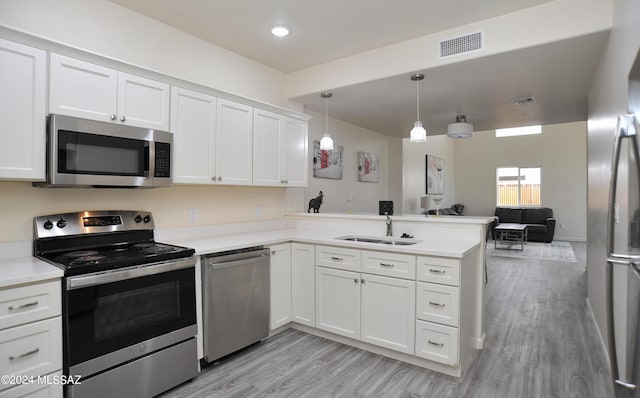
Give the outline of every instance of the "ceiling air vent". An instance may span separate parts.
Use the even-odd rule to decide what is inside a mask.
[[[445,58],[482,50],[483,48],[483,36],[482,32],[477,32],[466,35],[446,40],[440,42],[440,58]]]

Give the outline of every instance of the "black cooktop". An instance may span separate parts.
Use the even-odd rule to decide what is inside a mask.
[[[39,257],[63,269],[66,275],[72,275],[83,274],[158,262],[188,257],[194,254],[194,249],[178,246],[154,242],[140,242],[142,243],[124,244],[104,247],[86,248],[61,252],[40,253]]]

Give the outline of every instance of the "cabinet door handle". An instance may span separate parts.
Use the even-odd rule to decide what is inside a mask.
[[[125,116],[121,116],[120,119],[121,122],[125,122],[126,121],[126,117]]]
[[[21,354],[16,356],[13,355],[9,356],[9,360],[12,361],[30,356],[35,354],[39,352],[39,348],[35,348],[35,349]]]
[[[212,179],[212,181],[216,181],[217,177],[216,179],[216,176],[214,176],[210,179]]]
[[[220,176],[216,178],[218,179],[216,180],[221,181],[222,180],[222,176]]]
[[[343,261],[343,259],[344,258],[340,257],[331,256],[330,259],[334,261]]]
[[[38,305],[38,301],[35,301],[31,302],[16,306],[9,306],[8,309],[10,311],[15,311],[20,310]]]
[[[354,283],[358,283],[358,279],[356,278],[354,278]]]
[[[430,340],[428,340],[428,344],[435,346],[442,347],[444,346],[444,343],[440,343],[434,342]]]
[[[445,272],[446,271],[435,269],[431,269],[430,267],[429,272],[431,273],[440,274],[444,274]]]
[[[365,280],[363,279],[361,279],[361,283],[364,284],[365,282]]]
[[[394,264],[380,263],[380,266],[389,268],[393,268],[394,266]]]
[[[114,114],[113,113],[110,117],[112,121],[116,120],[117,118],[118,117]]]
[[[445,304],[433,302],[431,301],[429,301],[429,304],[433,306],[442,307],[446,306],[445,305]]]

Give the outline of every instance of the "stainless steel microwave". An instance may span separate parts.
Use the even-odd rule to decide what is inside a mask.
[[[48,120],[47,139],[46,181],[32,184],[41,187],[109,187],[148,188],[169,186],[172,182],[172,155],[173,135],[169,132],[112,123],[94,121],[59,115],[50,115]]]

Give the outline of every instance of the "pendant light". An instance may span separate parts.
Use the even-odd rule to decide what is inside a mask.
[[[410,132],[410,142],[423,142],[427,140],[427,135],[426,131],[422,125],[419,115],[419,81],[424,79],[424,74],[414,74],[410,76],[411,80],[416,81],[416,91],[417,113],[417,120],[414,125],[414,126]]]
[[[321,97],[325,99],[325,131],[323,137],[320,142],[320,150],[333,150],[333,140],[329,134],[328,123],[328,100],[332,97],[332,93],[326,92],[321,94]]]
[[[469,138],[472,136],[473,128],[473,124],[467,123],[465,115],[456,115],[456,122],[448,125],[447,134],[450,138]]]

